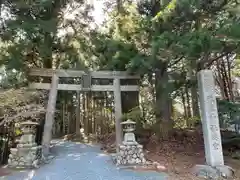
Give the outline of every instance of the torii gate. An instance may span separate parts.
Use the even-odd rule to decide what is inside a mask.
[[[116,146],[122,142],[122,131],[121,122],[122,112],[121,95],[121,91],[139,91],[139,85],[121,85],[120,82],[121,79],[137,79],[141,78],[137,75],[130,75],[124,71],[101,71],[91,72],[85,73],[87,72],[77,70],[51,69],[38,68],[36,69],[31,69],[29,73],[30,76],[52,77],[52,81],[50,85],[50,83],[32,83],[28,85],[32,89],[43,89],[50,90],[45,121],[43,139],[42,141],[43,153],[46,157],[49,153],[50,142],[52,137],[52,128],[54,120],[54,116],[56,103],[57,93],[58,90],[86,91],[114,91],[115,114],[115,118],[116,142]],[[59,77],[81,78],[81,85],[77,84],[59,84]],[[113,85],[92,85],[91,80],[92,78],[103,79],[113,79]]]

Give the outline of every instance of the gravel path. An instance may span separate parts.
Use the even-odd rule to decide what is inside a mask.
[[[112,163],[110,155],[103,154],[98,146],[85,145],[72,142],[68,142],[58,141],[55,146],[53,151],[57,153],[55,158],[49,163],[36,170],[32,170],[20,172],[16,172],[6,177],[0,177],[0,180],[166,180],[167,178],[164,173],[150,172],[136,172],[132,170],[119,169]]]

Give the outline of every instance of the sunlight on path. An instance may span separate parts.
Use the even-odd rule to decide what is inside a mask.
[[[36,170],[31,170],[23,172],[18,172],[14,173],[10,176],[6,177],[0,177],[0,180],[167,180],[166,175],[162,173],[152,172],[135,172],[132,170],[119,170],[112,162],[110,156],[103,154],[98,146],[85,145],[72,142],[65,142],[59,141],[54,148],[54,150],[57,154],[56,158],[50,163],[45,165],[40,168]]]

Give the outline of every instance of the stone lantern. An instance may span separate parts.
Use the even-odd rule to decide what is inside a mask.
[[[143,146],[137,143],[134,132],[136,124],[136,122],[129,120],[126,121],[121,123],[121,124],[123,127],[123,131],[125,132],[124,137],[122,144],[118,145],[119,150],[116,157],[116,164],[119,165],[138,165],[145,164],[146,162],[143,151]]]
[[[11,148],[10,150],[11,152],[9,156],[8,162],[8,166],[14,168],[32,168],[37,167],[40,162],[41,156],[41,151],[42,147],[37,145],[35,142],[35,137],[36,127],[38,123],[30,121],[27,121],[20,124],[21,129],[23,133],[16,148]]]
[[[136,122],[129,120],[126,121],[121,123],[121,124],[123,127],[123,131],[125,132],[124,137],[124,141],[122,143],[127,145],[127,144],[131,145],[132,144],[137,144],[135,137],[134,130],[135,132]]]

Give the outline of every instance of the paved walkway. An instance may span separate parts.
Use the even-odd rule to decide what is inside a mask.
[[[25,171],[21,172],[16,172],[7,177],[0,177],[0,180],[165,180],[167,179],[165,174],[154,172],[136,172],[132,170],[119,169],[112,163],[110,155],[103,154],[98,146],[93,146],[75,143],[73,142],[65,142],[59,141],[56,145],[54,149],[57,154],[55,158],[49,163],[36,170]]]

